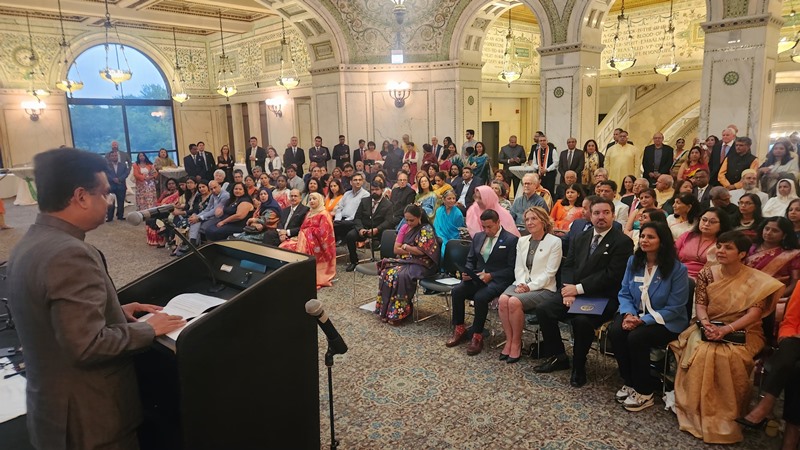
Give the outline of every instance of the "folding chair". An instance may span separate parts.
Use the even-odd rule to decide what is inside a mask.
[[[358,274],[375,277],[379,275],[377,267],[377,261],[387,258],[391,258],[395,256],[394,251],[394,244],[397,237],[397,232],[393,230],[385,230],[381,236],[380,241],[380,259],[376,261],[375,257],[374,244],[372,247],[372,258],[366,262],[360,263],[357,265],[353,273],[353,298],[356,299],[356,275]],[[361,306],[363,299],[358,301],[359,304],[355,306]]]
[[[465,265],[470,248],[472,242],[464,240],[450,240],[445,245],[445,250],[443,260],[441,266],[442,272],[436,275],[420,280],[417,286],[426,289],[445,294],[446,308],[444,311],[429,315],[421,319],[419,318],[418,307],[420,300],[418,293],[415,294],[413,302],[413,314],[415,323],[421,322],[450,310],[450,296],[455,285],[449,285],[438,282],[439,280],[447,278],[454,278],[458,270],[458,265]]]

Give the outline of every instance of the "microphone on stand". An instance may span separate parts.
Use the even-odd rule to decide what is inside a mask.
[[[176,230],[174,224],[169,220],[163,220],[164,226],[172,230],[175,235],[190,248],[191,252],[197,255],[206,267],[211,280],[211,286],[206,290],[210,293],[216,293],[221,291],[226,288],[224,284],[218,283],[212,267],[209,261],[186,236]],[[145,210],[132,212],[126,216],[127,222],[132,225],[139,225],[144,221],[150,219],[167,219],[170,213],[175,209],[175,205],[163,205]]]
[[[127,222],[133,225],[138,225],[147,220],[152,218],[155,219],[164,219],[175,209],[175,205],[164,205],[139,211],[135,211],[128,214],[126,218]]]
[[[322,304],[318,299],[313,299],[306,302],[305,307],[307,313],[317,319],[318,324],[327,337],[328,343],[328,352],[330,355],[343,354],[347,352],[348,348],[346,344],[329,319],[323,308]]]

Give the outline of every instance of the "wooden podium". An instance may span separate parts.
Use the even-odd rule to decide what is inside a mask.
[[[226,302],[205,315],[192,321],[172,346],[157,342],[147,351],[137,356],[136,362],[145,420],[140,432],[143,450],[210,449],[320,449],[320,412],[317,329],[316,319],[305,313],[305,302],[316,297],[315,262],[312,257],[243,241],[225,241],[204,246],[199,252],[209,260],[216,279],[226,287],[218,293],[207,293],[211,283],[206,266],[196,254],[189,254],[146,275],[119,290],[120,303],[138,302],[164,305],[177,294],[193,292],[225,298]]]

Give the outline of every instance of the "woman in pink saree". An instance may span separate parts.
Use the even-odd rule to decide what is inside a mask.
[[[332,218],[325,208],[324,199],[321,194],[314,192],[309,195],[309,211],[300,229],[298,236],[287,240],[280,244],[280,248],[316,256],[316,281],[317,289],[332,286],[332,280],[336,273],[336,250]]]

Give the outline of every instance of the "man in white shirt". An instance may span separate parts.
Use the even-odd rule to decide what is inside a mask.
[[[363,173],[359,172],[353,175],[350,181],[352,189],[346,192],[335,208],[334,223],[334,229],[337,242],[342,241],[347,234],[354,226],[353,220],[362,199],[370,195],[369,191],[362,188],[364,181],[364,177]]]
[[[291,166],[286,168],[286,171],[288,186],[291,189],[297,189],[302,193],[305,189],[305,184],[302,178],[298,176],[295,168]]]
[[[757,188],[757,172],[752,169],[745,169],[741,175],[742,188],[737,189],[730,191],[731,199],[731,203],[738,205],[738,202],[743,195],[749,193],[758,195],[761,200],[762,206],[768,201],[768,195]]]

